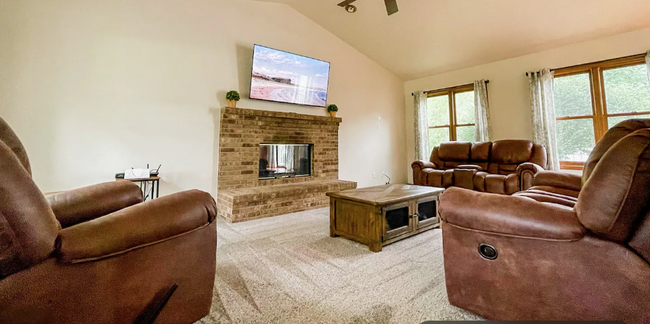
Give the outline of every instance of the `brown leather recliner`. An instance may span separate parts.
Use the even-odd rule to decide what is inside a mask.
[[[650,128],[644,128],[620,138],[586,168],[589,173],[588,179],[580,188],[576,204],[573,208],[557,203],[537,201],[529,197],[495,195],[451,187],[441,196],[440,213],[442,221],[444,264],[448,296],[450,303],[491,320],[600,320],[623,321],[628,324],[650,323]]]
[[[22,145],[8,125],[0,117],[0,323],[131,323],[148,315],[161,298],[174,284],[179,285],[158,317],[155,323],[191,323],[205,316],[210,310],[215,274],[216,243],[215,202],[209,194],[195,190],[169,195],[144,203],[139,186],[127,181],[106,183],[44,197],[31,178],[29,161]]]
[[[544,147],[527,140],[499,140],[501,141],[472,143],[468,142],[446,142],[434,147],[429,161],[416,161],[412,163],[414,184],[446,188],[454,186],[485,192],[505,194],[512,194],[518,191],[527,189],[532,186],[534,174],[547,168],[547,154]]]
[[[535,176],[532,187],[525,191],[518,192],[514,195],[531,198],[541,202],[550,202],[572,207],[576,204],[578,196],[583,184],[589,179],[593,172],[596,165],[611,146],[624,137],[638,130],[650,128],[650,119],[632,119],[618,123],[607,131],[591,152],[585,164],[582,175],[572,174],[564,172],[554,171],[539,171]]]

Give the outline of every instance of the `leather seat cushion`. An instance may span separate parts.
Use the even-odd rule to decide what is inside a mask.
[[[579,191],[563,188],[551,186],[534,186],[528,189],[530,190],[534,190],[547,192],[561,195],[571,197],[576,199],[576,202],[579,194]]]
[[[577,202],[576,198],[569,196],[565,196],[548,192],[537,190],[532,190],[531,189],[524,191],[515,193],[513,196],[517,196],[530,198],[535,200],[539,202],[552,203],[558,204],[569,207],[573,208]]]

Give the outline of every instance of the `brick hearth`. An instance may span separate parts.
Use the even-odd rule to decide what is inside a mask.
[[[224,108],[222,112],[219,144],[218,203],[219,215],[232,222],[237,222],[327,206],[329,201],[325,192],[356,188],[356,182],[338,180],[338,131],[341,118],[335,118],[289,113],[236,108]],[[306,177],[262,180],[258,179],[259,165],[259,143],[276,143],[313,144],[312,155],[312,176]]]

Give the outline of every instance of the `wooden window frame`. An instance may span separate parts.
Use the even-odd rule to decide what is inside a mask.
[[[650,112],[640,112],[608,114],[604,88],[604,81],[603,72],[607,70],[645,64],[645,54],[641,54],[619,58],[555,69],[553,70],[554,74],[554,78],[564,77],[574,75],[588,73],[590,81],[590,87],[592,107],[592,115],[561,117],[556,117],[556,120],[587,119],[592,119],[594,130],[595,142],[598,143],[608,129],[608,117],[633,116],[646,115],[650,116]],[[561,169],[572,170],[582,170],[584,167],[584,162],[568,161],[560,161],[560,165]]]
[[[445,128],[449,128],[449,141],[457,141],[457,133],[456,131],[457,127],[475,126],[475,122],[466,124],[457,124],[455,94],[465,92],[474,91],[474,84],[467,84],[458,86],[435,90],[427,92],[427,99],[432,97],[436,97],[446,95],[448,96],[449,108],[449,125],[428,126],[428,129]]]

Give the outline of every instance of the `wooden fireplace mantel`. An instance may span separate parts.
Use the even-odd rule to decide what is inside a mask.
[[[250,116],[267,117],[287,119],[330,122],[341,123],[343,118],[338,117],[334,118],[327,116],[322,116],[303,114],[296,113],[290,112],[284,112],[261,110],[250,109],[246,108],[236,108],[224,107],[222,111],[223,114],[239,115],[244,116]]]

